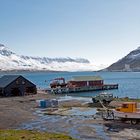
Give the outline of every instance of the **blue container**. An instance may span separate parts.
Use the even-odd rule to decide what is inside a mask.
[[[40,107],[42,108],[46,108],[46,100],[41,100],[40,103]]]
[[[49,107],[47,108],[52,107],[52,105],[51,100],[47,99],[49,100],[46,100],[46,107]]]
[[[54,99],[52,101],[52,107],[58,107],[58,100]]]

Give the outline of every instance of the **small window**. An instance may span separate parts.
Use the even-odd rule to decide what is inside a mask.
[[[19,82],[20,81],[16,80],[16,84],[19,84]]]
[[[123,104],[122,107],[124,108],[128,108],[128,105],[127,104]]]
[[[25,81],[22,81],[22,84],[25,85]]]

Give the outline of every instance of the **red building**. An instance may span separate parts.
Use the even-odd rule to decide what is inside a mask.
[[[99,86],[103,86],[104,84],[104,83],[103,79],[99,76],[77,76],[73,77],[68,83],[68,86],[71,87],[88,87]]]

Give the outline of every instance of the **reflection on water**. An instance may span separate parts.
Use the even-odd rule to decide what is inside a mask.
[[[66,95],[59,97],[58,101],[63,101],[72,100],[76,100],[88,102],[92,102],[92,98],[90,97],[77,97],[75,96],[73,97],[69,95]]]
[[[68,109],[68,114],[73,115],[86,116],[88,116],[95,115],[97,111],[96,110],[95,108],[80,108],[72,107],[69,111]]]
[[[44,131],[62,133],[67,133],[71,136],[78,139],[83,140],[104,139],[109,140],[104,131],[104,126],[99,124],[97,125],[94,124],[93,121],[94,120],[92,115],[95,115],[96,113],[96,109],[90,108],[91,109],[81,108],[77,108],[75,107],[73,108],[66,113],[69,113],[65,116],[57,115],[44,115],[44,110],[39,109],[36,113],[36,114],[40,114],[38,119],[31,122],[25,123],[27,124],[23,124],[21,128],[24,129],[31,130],[35,130]]]

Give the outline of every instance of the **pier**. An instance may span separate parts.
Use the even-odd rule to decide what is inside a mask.
[[[66,79],[62,77],[53,79],[51,83],[50,84],[50,89],[47,91],[50,92],[51,90],[51,93],[70,93],[85,92],[92,91],[103,90],[107,90],[118,89],[118,84],[104,84],[104,80],[99,76],[74,76],[73,78],[66,82],[65,80]]]
[[[67,93],[71,93],[86,92],[94,91],[103,90],[107,90],[118,89],[118,84],[107,84],[109,85],[97,86],[92,86],[86,87],[88,86],[84,87],[75,87],[71,88],[65,87],[59,87],[53,88],[51,89],[51,93],[59,94],[64,93],[64,94]]]

